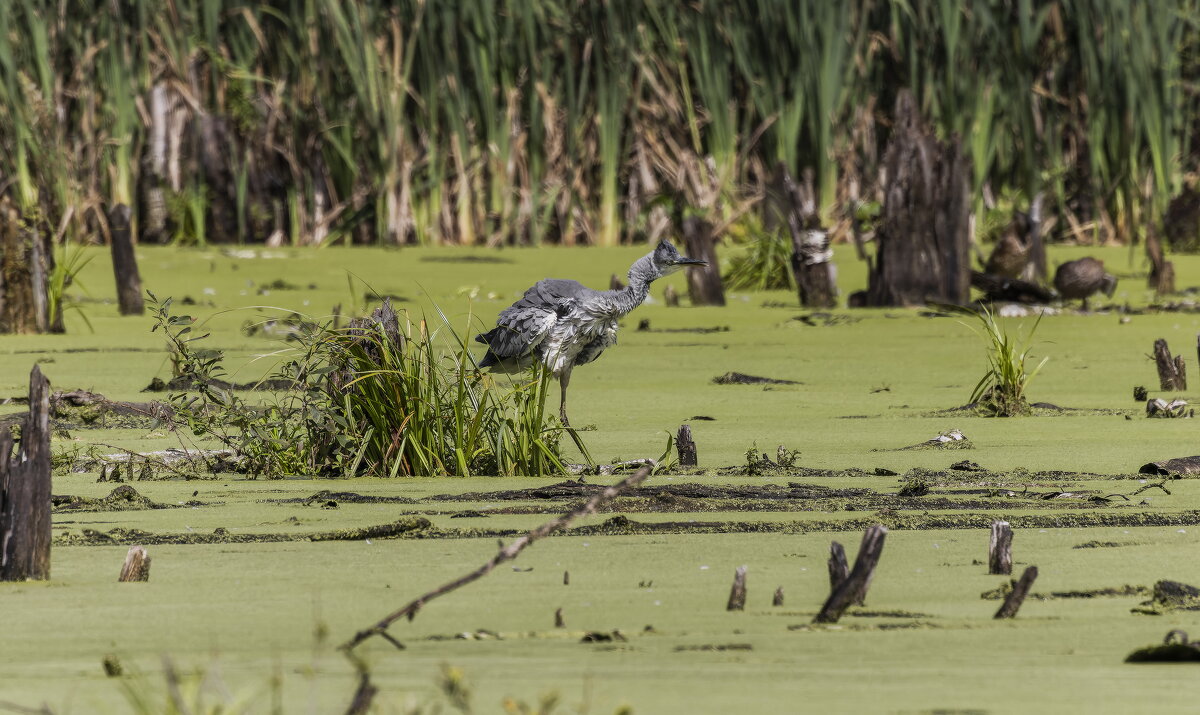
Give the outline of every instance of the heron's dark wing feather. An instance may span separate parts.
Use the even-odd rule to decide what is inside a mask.
[[[544,279],[528,289],[522,298],[500,313],[496,327],[489,332],[476,336],[476,340],[489,345],[488,353],[480,363],[480,367],[487,367],[503,360],[522,357],[529,354],[547,337],[557,320],[574,308],[577,297],[587,289],[576,281],[553,279]]]

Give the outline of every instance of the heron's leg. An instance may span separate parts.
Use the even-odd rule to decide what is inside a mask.
[[[570,427],[566,411],[567,395],[567,391],[572,370],[568,369],[561,374],[559,378],[560,386],[560,418],[564,427]]]

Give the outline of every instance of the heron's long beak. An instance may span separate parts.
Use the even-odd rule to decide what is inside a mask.
[[[697,265],[704,266],[708,265],[707,261],[697,259],[682,257],[675,261],[675,265]]]

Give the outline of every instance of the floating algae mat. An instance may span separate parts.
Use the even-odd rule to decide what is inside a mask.
[[[1200,585],[1200,481],[1137,473],[1141,465],[1195,454],[1196,421],[1146,419],[1132,388],[1158,384],[1147,354],[1160,336],[1184,354],[1200,330],[1200,315],[1187,312],[1045,316],[1033,340],[1034,356],[1051,358],[1029,389],[1030,400],[1059,407],[1018,419],[988,419],[962,409],[984,368],[982,341],[958,320],[903,309],[838,311],[818,320],[787,292],[731,294],[726,308],[666,308],[660,297],[666,283],[686,294],[681,275],[654,285],[653,301],[629,316],[617,346],[573,375],[572,413],[593,456],[606,462],[658,456],[679,424],[690,423],[701,460],[698,470],[664,473],[472,584],[433,602],[389,631],[406,649],[376,639],[360,647],[384,708],[450,706],[440,682],[465,683],[476,712],[497,712],[506,698],[531,704],[555,692],[564,711],[615,712],[855,712],[1166,711],[1190,709],[1196,698],[1178,666],[1123,664],[1125,657],[1175,629],[1200,634],[1200,611],[1135,612],[1160,580]],[[359,680],[335,646],[409,600],[482,565],[504,543],[578,505],[619,476],[575,475],[551,479],[257,480],[220,472],[108,482],[64,469],[56,474],[52,582],[0,585],[0,701],[64,712],[128,712],[127,688],[166,703],[165,654],[188,692],[204,683],[206,703],[244,704],[249,711],[344,712]],[[205,322],[210,347],[226,349],[231,383],[255,382],[287,355],[288,310],[319,317],[359,315],[381,295],[434,321],[438,305],[462,334],[490,325],[496,314],[539,277],[575,278],[601,288],[644,249],[434,250],[186,250],[139,248],[145,286]],[[118,318],[106,258],[100,251],[80,279],[93,293],[79,297],[95,332],[69,314],[67,335],[0,337],[0,399],[23,396],[30,367],[37,361],[58,390],[85,389],[131,403],[163,398],[142,388],[170,377],[170,363],[149,318]],[[810,623],[828,594],[827,556],[834,539],[854,558],[863,527],[878,522],[891,529],[866,602],[831,626]],[[76,421],[55,436],[54,449],[65,464],[129,450],[147,452],[191,446],[166,425]],[[986,574],[988,525],[1001,518],[1014,526],[1014,573],[1036,564],[1040,576],[1016,620],[995,622],[993,593],[1010,579]],[[121,561],[133,543],[147,544],[153,563],[149,583],[117,584]],[[1128,250],[1055,249],[1052,264],[1092,253],[1129,273]],[[1113,303],[1142,311],[1152,298],[1135,277],[1123,281]],[[746,610],[724,610],[735,568],[748,566]],[[863,267],[839,247],[843,293],[862,287]],[[1200,258],[1174,255],[1179,286],[1200,285]],[[957,432],[971,449],[907,449]],[[730,372],[778,381],[718,384]],[[1151,397],[1197,399],[1150,389]],[[1028,330],[1030,318],[1001,321]]]

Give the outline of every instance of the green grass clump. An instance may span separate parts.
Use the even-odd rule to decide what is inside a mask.
[[[1041,315],[1024,339],[1011,336],[997,321],[994,313],[984,305],[978,312],[966,311],[979,319],[983,329],[981,335],[987,346],[987,370],[974,389],[970,399],[981,413],[989,416],[1006,417],[1028,414],[1031,410],[1025,393],[1029,384],[1049,359],[1044,357],[1033,369],[1026,369],[1032,352],[1028,342],[1041,320]]]

